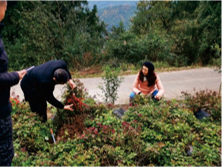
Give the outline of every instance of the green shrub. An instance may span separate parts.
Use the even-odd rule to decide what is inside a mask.
[[[221,95],[215,91],[209,90],[208,89],[204,90],[200,90],[199,92],[194,89],[194,93],[192,96],[191,94],[186,92],[182,92],[182,97],[184,97],[186,106],[191,110],[194,112],[197,112],[197,110],[202,109],[203,109],[209,113],[213,119],[214,120],[221,120]]]
[[[17,105],[16,111],[13,115],[14,140],[15,156],[12,164],[16,166],[76,166],[157,166],[219,166],[221,163],[220,153],[221,143],[221,122],[217,119],[205,119],[199,121],[187,105],[186,101],[168,100],[163,99],[157,102],[147,97],[141,97],[139,101],[135,101],[135,105],[128,108],[121,120],[112,114],[113,105],[108,105],[92,103],[89,108],[85,108],[84,112],[88,114],[83,125],[83,132],[69,137],[68,135],[60,136],[65,141],[59,140],[56,144],[52,144],[49,128],[53,128],[54,134],[57,134],[56,130],[57,126],[53,124],[53,120],[46,123],[47,124],[40,123],[39,117],[29,111],[27,106],[22,103]],[[192,154],[189,156],[187,152],[189,145],[193,148]],[[198,101],[202,104],[201,100],[206,101],[203,97]],[[216,111],[220,108],[213,107]]]
[[[104,77],[103,75],[102,77],[104,85],[100,84],[99,87],[102,91],[104,94],[104,98],[105,102],[111,103],[114,104],[114,103],[117,99],[118,89],[120,85],[123,80],[123,77],[119,77],[120,68],[111,68],[108,66],[104,66],[103,69],[105,73]]]
[[[120,34],[119,38],[110,39],[107,43],[107,51],[106,55],[108,60],[117,59],[119,60],[114,62],[118,64],[118,61],[124,61],[130,63],[137,64],[137,62],[144,62],[144,60],[149,60],[153,62],[161,61],[174,66],[181,66],[186,65],[186,59],[182,56],[171,53],[172,43],[172,42],[167,36],[162,34],[157,31],[154,31],[154,32],[147,34],[143,36],[136,36],[135,34],[127,32]]]
[[[30,152],[36,152],[40,150],[45,151],[46,151],[49,144],[49,140],[51,137],[50,132],[50,128],[52,128],[53,127],[48,125],[50,124],[43,124],[39,116],[32,112],[26,104],[21,104],[17,107],[20,108],[12,115],[13,121],[13,138],[18,139],[19,139],[19,143],[21,148]]]

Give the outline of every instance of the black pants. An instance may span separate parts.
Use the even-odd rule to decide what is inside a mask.
[[[34,112],[37,113],[41,118],[42,116],[43,122],[46,122],[47,120],[47,103],[45,99],[43,98],[39,98],[37,99],[32,99],[28,101],[31,109],[33,113]]]
[[[11,115],[4,118],[0,118],[0,166],[11,166],[11,163],[14,156],[13,140],[12,137],[13,136],[12,123]]]

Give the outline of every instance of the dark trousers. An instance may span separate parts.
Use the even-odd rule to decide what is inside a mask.
[[[31,109],[31,111],[37,113],[41,118],[42,116],[43,122],[46,122],[47,120],[47,103],[45,99],[43,98],[39,98],[37,99],[33,99],[28,101]]]
[[[12,160],[14,156],[13,140],[12,138],[13,134],[12,123],[11,115],[4,118],[0,118],[0,166],[11,166]]]

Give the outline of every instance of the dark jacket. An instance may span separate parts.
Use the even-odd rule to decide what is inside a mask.
[[[10,115],[12,107],[11,108],[10,97],[10,87],[17,84],[19,81],[19,76],[17,72],[13,72],[9,73],[7,72],[8,68],[8,59],[7,54],[4,48],[3,42],[0,35],[0,118],[5,118]]]
[[[64,105],[54,97],[53,92],[56,84],[57,84],[53,79],[55,70],[59,68],[65,69],[68,73],[71,80],[71,76],[69,71],[68,71],[66,63],[62,60],[55,60],[57,61],[52,60],[38,66],[34,68],[27,72],[27,73],[23,78],[21,82],[21,87],[24,93],[25,99],[27,101],[34,100],[38,100],[39,98],[44,99],[54,106],[58,108],[64,108]]]

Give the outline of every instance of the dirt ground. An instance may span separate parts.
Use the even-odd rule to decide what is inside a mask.
[[[89,68],[82,70],[78,72],[79,75],[84,76],[86,75],[87,77],[87,75],[98,74],[98,75],[102,73],[103,72],[101,67],[97,67],[93,68]]]
[[[58,132],[54,132],[56,136],[56,141],[58,142],[62,140],[62,141],[66,141],[68,138],[72,139],[77,135],[82,135],[84,128],[84,121],[87,116],[87,114],[85,113],[79,113],[81,114],[77,114],[72,117],[68,117],[62,126],[56,131]],[[112,106],[113,109],[120,108],[125,109],[123,110],[128,110],[129,107],[131,107],[127,104],[123,104],[125,105],[116,105]],[[48,119],[52,118],[54,114],[51,113],[49,109],[47,112],[47,117]],[[51,139],[51,143],[53,142]]]

